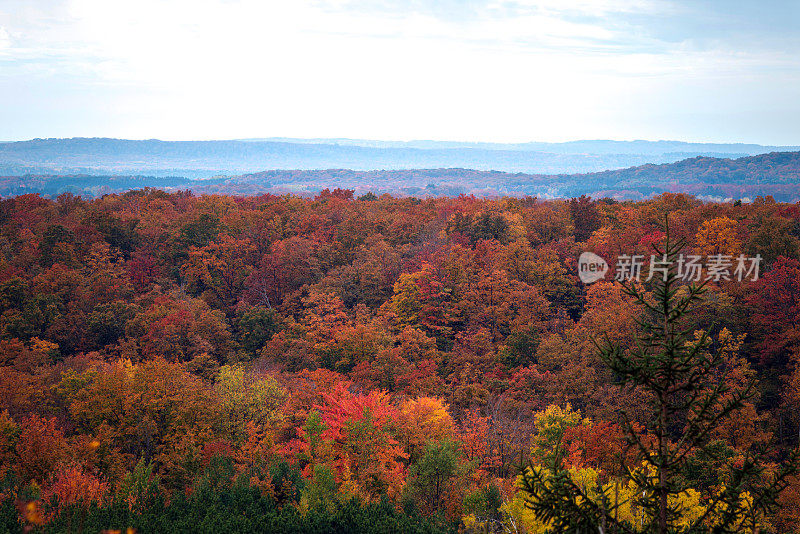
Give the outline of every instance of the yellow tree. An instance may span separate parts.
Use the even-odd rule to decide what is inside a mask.
[[[447,404],[439,399],[431,397],[418,397],[420,398],[406,400],[400,405],[399,426],[400,440],[409,454],[411,461],[416,460],[423,451],[426,443],[430,441],[440,441],[446,439],[455,439],[456,431],[454,422],[448,411]]]
[[[416,282],[422,273],[418,272],[411,274],[407,273],[401,274],[394,286],[394,293],[389,303],[389,308],[394,314],[394,322],[400,330],[408,326],[417,326],[419,321],[419,313],[422,308],[422,304],[420,296],[420,289]]]
[[[274,433],[281,420],[281,409],[286,397],[286,392],[271,375],[257,376],[248,373],[242,365],[226,365],[221,367],[215,385],[215,390],[220,402],[220,425],[225,428],[232,441],[242,441],[259,430],[270,434]],[[248,424],[256,425],[248,431]]]
[[[707,257],[718,254],[732,256],[736,256],[741,253],[742,246],[737,234],[736,222],[728,217],[719,217],[703,222],[696,236],[696,249],[699,254]]]
[[[203,444],[214,439],[214,431],[220,409],[210,389],[197,377],[185,371],[180,364],[169,363],[159,357],[150,361],[135,365],[128,361],[119,361],[95,366],[79,374],[74,373],[66,374],[60,388],[69,404],[70,413],[79,431],[96,436],[101,445],[98,450],[99,460],[113,477],[120,477],[142,457],[159,465],[165,481],[176,487],[183,487],[199,464]]]

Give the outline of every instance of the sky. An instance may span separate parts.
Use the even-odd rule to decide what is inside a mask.
[[[79,136],[182,140],[272,137],[340,137],[393,140],[419,139],[509,142],[591,139],[658,139],[800,145],[800,1],[504,0],[135,0],[0,0],[0,140]]]

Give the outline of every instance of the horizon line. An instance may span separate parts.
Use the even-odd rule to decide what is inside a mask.
[[[552,145],[562,145],[585,142],[628,143],[675,143],[691,145],[748,145],[764,147],[800,148],[800,144],[766,144],[758,142],[734,141],[694,141],[675,139],[644,139],[578,138],[562,141],[497,141],[475,140],[437,139],[416,138],[412,139],[397,139],[354,137],[293,137],[281,136],[226,138],[188,139],[175,139],[154,137],[146,138],[135,138],[100,136],[74,136],[70,137],[40,137],[17,139],[6,139],[0,140],[0,144],[21,143],[36,141],[71,140],[101,140],[138,141],[154,141],[168,143],[193,142],[282,142],[286,143],[309,142],[313,144],[334,144],[338,141],[359,142],[400,143],[406,144],[417,143],[440,143],[494,145],[533,145],[537,144]]]

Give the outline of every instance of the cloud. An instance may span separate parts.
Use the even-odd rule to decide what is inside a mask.
[[[701,124],[690,115],[702,111],[732,122],[743,107],[751,113],[740,122],[752,126],[758,109],[764,117],[777,117],[776,107],[786,106],[783,121],[794,116],[799,65],[791,53],[797,36],[783,25],[774,33],[761,29],[753,14],[715,3],[609,0],[441,0],[386,0],[381,2],[357,0],[278,1],[274,0],[139,0],[135,3],[100,0],[27,1],[7,0],[0,11],[0,58],[0,98],[7,102],[11,93],[28,95],[31,107],[48,112],[48,122],[27,127],[70,132],[67,106],[83,112],[80,124],[91,135],[191,138],[282,136],[418,137],[500,140],[562,139],[580,137],[698,137],[729,134],[718,125]],[[19,120],[15,110],[0,108],[0,124]],[[746,43],[724,28],[750,27]]]
[[[11,47],[11,39],[7,31],[0,25],[0,54],[7,50]]]
[[[753,59],[774,65],[797,66],[787,47],[775,45],[765,51],[770,39],[735,44],[710,30],[711,24],[703,24],[703,35],[684,35],[685,28],[715,17],[739,21],[743,14],[714,8],[698,9],[681,3],[626,0],[512,0],[456,1],[387,0],[379,3],[360,0],[319,0],[308,2],[237,0],[108,2],[103,0],[72,0],[61,3],[46,2],[46,9],[31,9],[29,4],[17,3],[15,20],[22,38],[14,49],[0,34],[0,49],[20,61],[38,60],[42,69],[93,70],[101,80],[161,84],[177,77],[193,79],[192,73],[205,70],[219,71],[264,59],[274,60],[279,50],[317,67],[314,57],[325,57],[326,51],[348,53],[355,62],[368,58],[371,46],[385,49],[388,40],[412,50],[422,48],[465,55],[476,50],[512,55],[554,54],[578,68],[612,68],[620,74],[660,74],[672,64],[706,69],[709,58],[726,65],[748,65]]]

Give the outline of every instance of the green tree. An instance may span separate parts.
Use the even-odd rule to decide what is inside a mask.
[[[253,306],[242,311],[238,314],[237,323],[237,338],[243,350],[252,358],[256,357],[271,338],[279,329],[279,319],[277,313],[271,308],[260,306]]]
[[[154,472],[154,463],[146,463],[143,456],[137,463],[134,469],[126,474],[121,483],[116,495],[117,500],[124,503],[133,511],[141,511],[153,506],[158,500],[160,496],[160,492],[159,488],[160,480],[159,476]]]
[[[717,533],[756,532],[761,528],[765,515],[775,509],[778,495],[787,485],[786,478],[796,472],[796,455],[792,455],[774,474],[767,473],[762,454],[748,454],[724,466],[725,483],[705,494],[702,512],[689,524],[681,524],[677,501],[691,489],[687,480],[692,459],[698,455],[714,455],[713,432],[733,413],[742,408],[754,392],[752,387],[734,388],[718,373],[724,364],[725,352],[712,350],[707,333],[695,338],[693,329],[682,327],[684,317],[705,291],[704,283],[681,286],[675,266],[685,242],[671,241],[668,226],[663,250],[654,245],[656,254],[667,259],[671,266],[666,274],[654,278],[650,294],[637,284],[623,283],[625,292],[648,312],[639,321],[640,331],[635,348],[628,350],[608,339],[598,345],[599,355],[617,376],[621,389],[637,388],[647,394],[651,416],[644,424],[643,432],[638,429],[629,415],[623,412],[625,434],[634,452],[633,461],[622,458],[626,482],[638,488],[636,504],[643,512],[641,524],[634,525],[615,521],[615,510],[620,506],[609,484],[591,498],[574,482],[562,464],[560,450],[545,469],[534,467],[526,469],[521,474],[521,490],[527,494],[526,505],[555,532],[712,532]]]
[[[426,444],[424,452],[418,461],[410,467],[408,485],[406,489],[407,494],[416,500],[422,511],[433,514],[440,512],[444,501],[456,489],[454,483],[463,472],[463,466],[462,455],[459,444],[449,439],[444,439],[440,441],[430,441]]]

